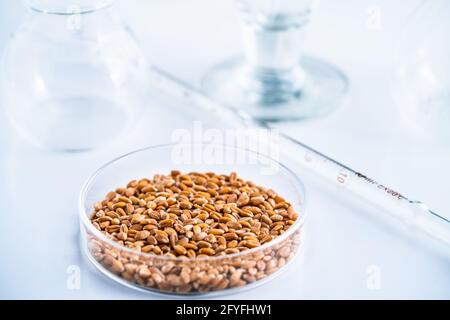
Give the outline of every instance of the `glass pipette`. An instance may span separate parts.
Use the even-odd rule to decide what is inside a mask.
[[[282,143],[293,146],[297,153],[294,159],[296,163],[333,183],[341,186],[392,216],[415,229],[423,232],[429,236],[440,241],[450,247],[450,220],[432,211],[421,201],[412,200],[400,193],[364,175],[312,148],[291,136],[279,131]],[[271,130],[270,125],[264,122],[255,120],[245,113],[237,109],[224,106],[212,100],[197,90],[179,80],[165,71],[152,66],[151,71],[151,85],[163,92],[182,100],[186,103],[198,107],[202,111],[214,113],[226,120],[234,122],[238,121],[247,127]]]

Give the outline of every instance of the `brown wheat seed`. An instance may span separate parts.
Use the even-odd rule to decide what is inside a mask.
[[[185,174],[178,171],[173,171],[167,175],[158,174],[151,179],[132,180],[125,186],[107,193],[105,199],[95,204],[91,220],[94,227],[102,232],[109,238],[131,249],[148,254],[190,258],[200,257],[223,256],[234,254],[257,248],[281,235],[294,224],[299,216],[291,204],[274,191],[244,180],[235,173],[229,175],[193,172]],[[212,267],[208,264],[192,265],[181,263],[180,267],[169,261],[160,266],[149,264],[142,264],[137,257],[128,256],[115,249],[111,249],[98,240],[94,240],[90,243],[92,255],[114,273],[119,274],[125,279],[146,287],[155,287],[164,291],[182,292],[220,290],[225,288],[241,286],[264,278],[283,266],[292,258],[294,242],[288,239],[274,250],[256,251],[249,258],[233,260],[225,264]]]

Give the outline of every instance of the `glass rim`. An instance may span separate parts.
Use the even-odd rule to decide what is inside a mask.
[[[191,146],[200,145],[209,145],[206,143],[168,143],[144,147],[127,153],[113,159],[104,164],[91,175],[82,186],[78,199],[78,209],[81,222],[86,229],[96,238],[118,250],[148,258],[163,261],[190,262],[190,263],[219,261],[223,260],[236,258],[248,254],[253,254],[271,248],[287,239],[304,225],[306,217],[306,193],[304,185],[300,179],[293,171],[283,164],[265,155],[250,149],[222,144],[215,144],[214,147],[238,149],[245,152],[264,157],[267,160],[273,161],[279,165],[282,171],[290,177],[297,193],[302,196],[300,206],[302,210],[294,224],[287,229],[284,233],[272,240],[258,247],[231,254],[227,254],[218,256],[198,257],[190,257],[180,256],[174,257],[137,251],[120,244],[104,235],[100,230],[96,229],[88,217],[88,213],[85,208],[86,198],[92,184],[101,173],[109,167],[117,162],[139,153],[160,148],[164,148],[183,145]]]
[[[112,6],[115,0],[96,0],[94,1],[90,0],[91,3],[85,3],[85,1],[76,0],[72,0],[66,4],[61,3],[61,0],[57,1],[27,0],[23,0],[25,6],[34,11],[40,13],[52,15],[57,15],[68,16],[91,13]]]

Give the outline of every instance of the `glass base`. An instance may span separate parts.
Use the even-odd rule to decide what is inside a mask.
[[[305,56],[300,61],[299,68],[305,74],[301,88],[288,95],[283,92],[270,91],[263,93],[257,90],[249,90],[243,83],[254,82],[254,79],[242,79],[248,76],[248,66],[242,57],[234,58],[215,66],[202,80],[201,85],[202,89],[209,97],[230,107],[239,108],[258,120],[269,121],[280,121],[303,120],[323,116],[335,110],[348,90],[349,82],[346,76],[337,68],[318,58]]]

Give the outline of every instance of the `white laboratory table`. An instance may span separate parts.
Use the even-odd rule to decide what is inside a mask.
[[[436,211],[449,215],[448,194],[450,144],[433,137],[425,137],[405,124],[393,100],[390,86],[394,63],[393,52],[401,25],[417,1],[338,1],[320,1],[311,26],[305,48],[309,52],[327,59],[340,66],[350,78],[351,87],[346,104],[326,118],[307,122],[279,125],[281,129],[323,152],[403,193],[426,202]],[[173,129],[193,125],[187,120],[149,102],[153,111],[146,114],[140,128],[149,132],[109,148],[86,153],[52,153],[34,148],[17,136],[5,118],[3,107],[0,113],[0,295],[4,299],[37,298],[84,299],[156,299],[160,296],[138,292],[114,283],[97,273],[83,258],[80,251],[77,197],[84,180],[98,167],[114,157],[142,146],[167,142]],[[318,183],[308,200],[308,236],[302,256],[275,280],[260,287],[224,297],[228,299],[331,299],[450,298],[450,254],[434,248],[429,242],[410,237],[407,231],[386,225],[375,216],[368,214],[351,198],[342,193],[322,192]],[[146,54],[152,62],[195,86],[206,69],[218,61],[240,51],[239,28],[231,0],[195,0],[145,1],[118,1],[119,10],[134,29]],[[20,1],[0,0],[0,50],[4,48],[8,36],[18,25],[24,14]],[[80,271],[80,286],[75,288],[67,284],[74,267]],[[366,20],[374,8],[380,12],[380,23],[375,26]]]

